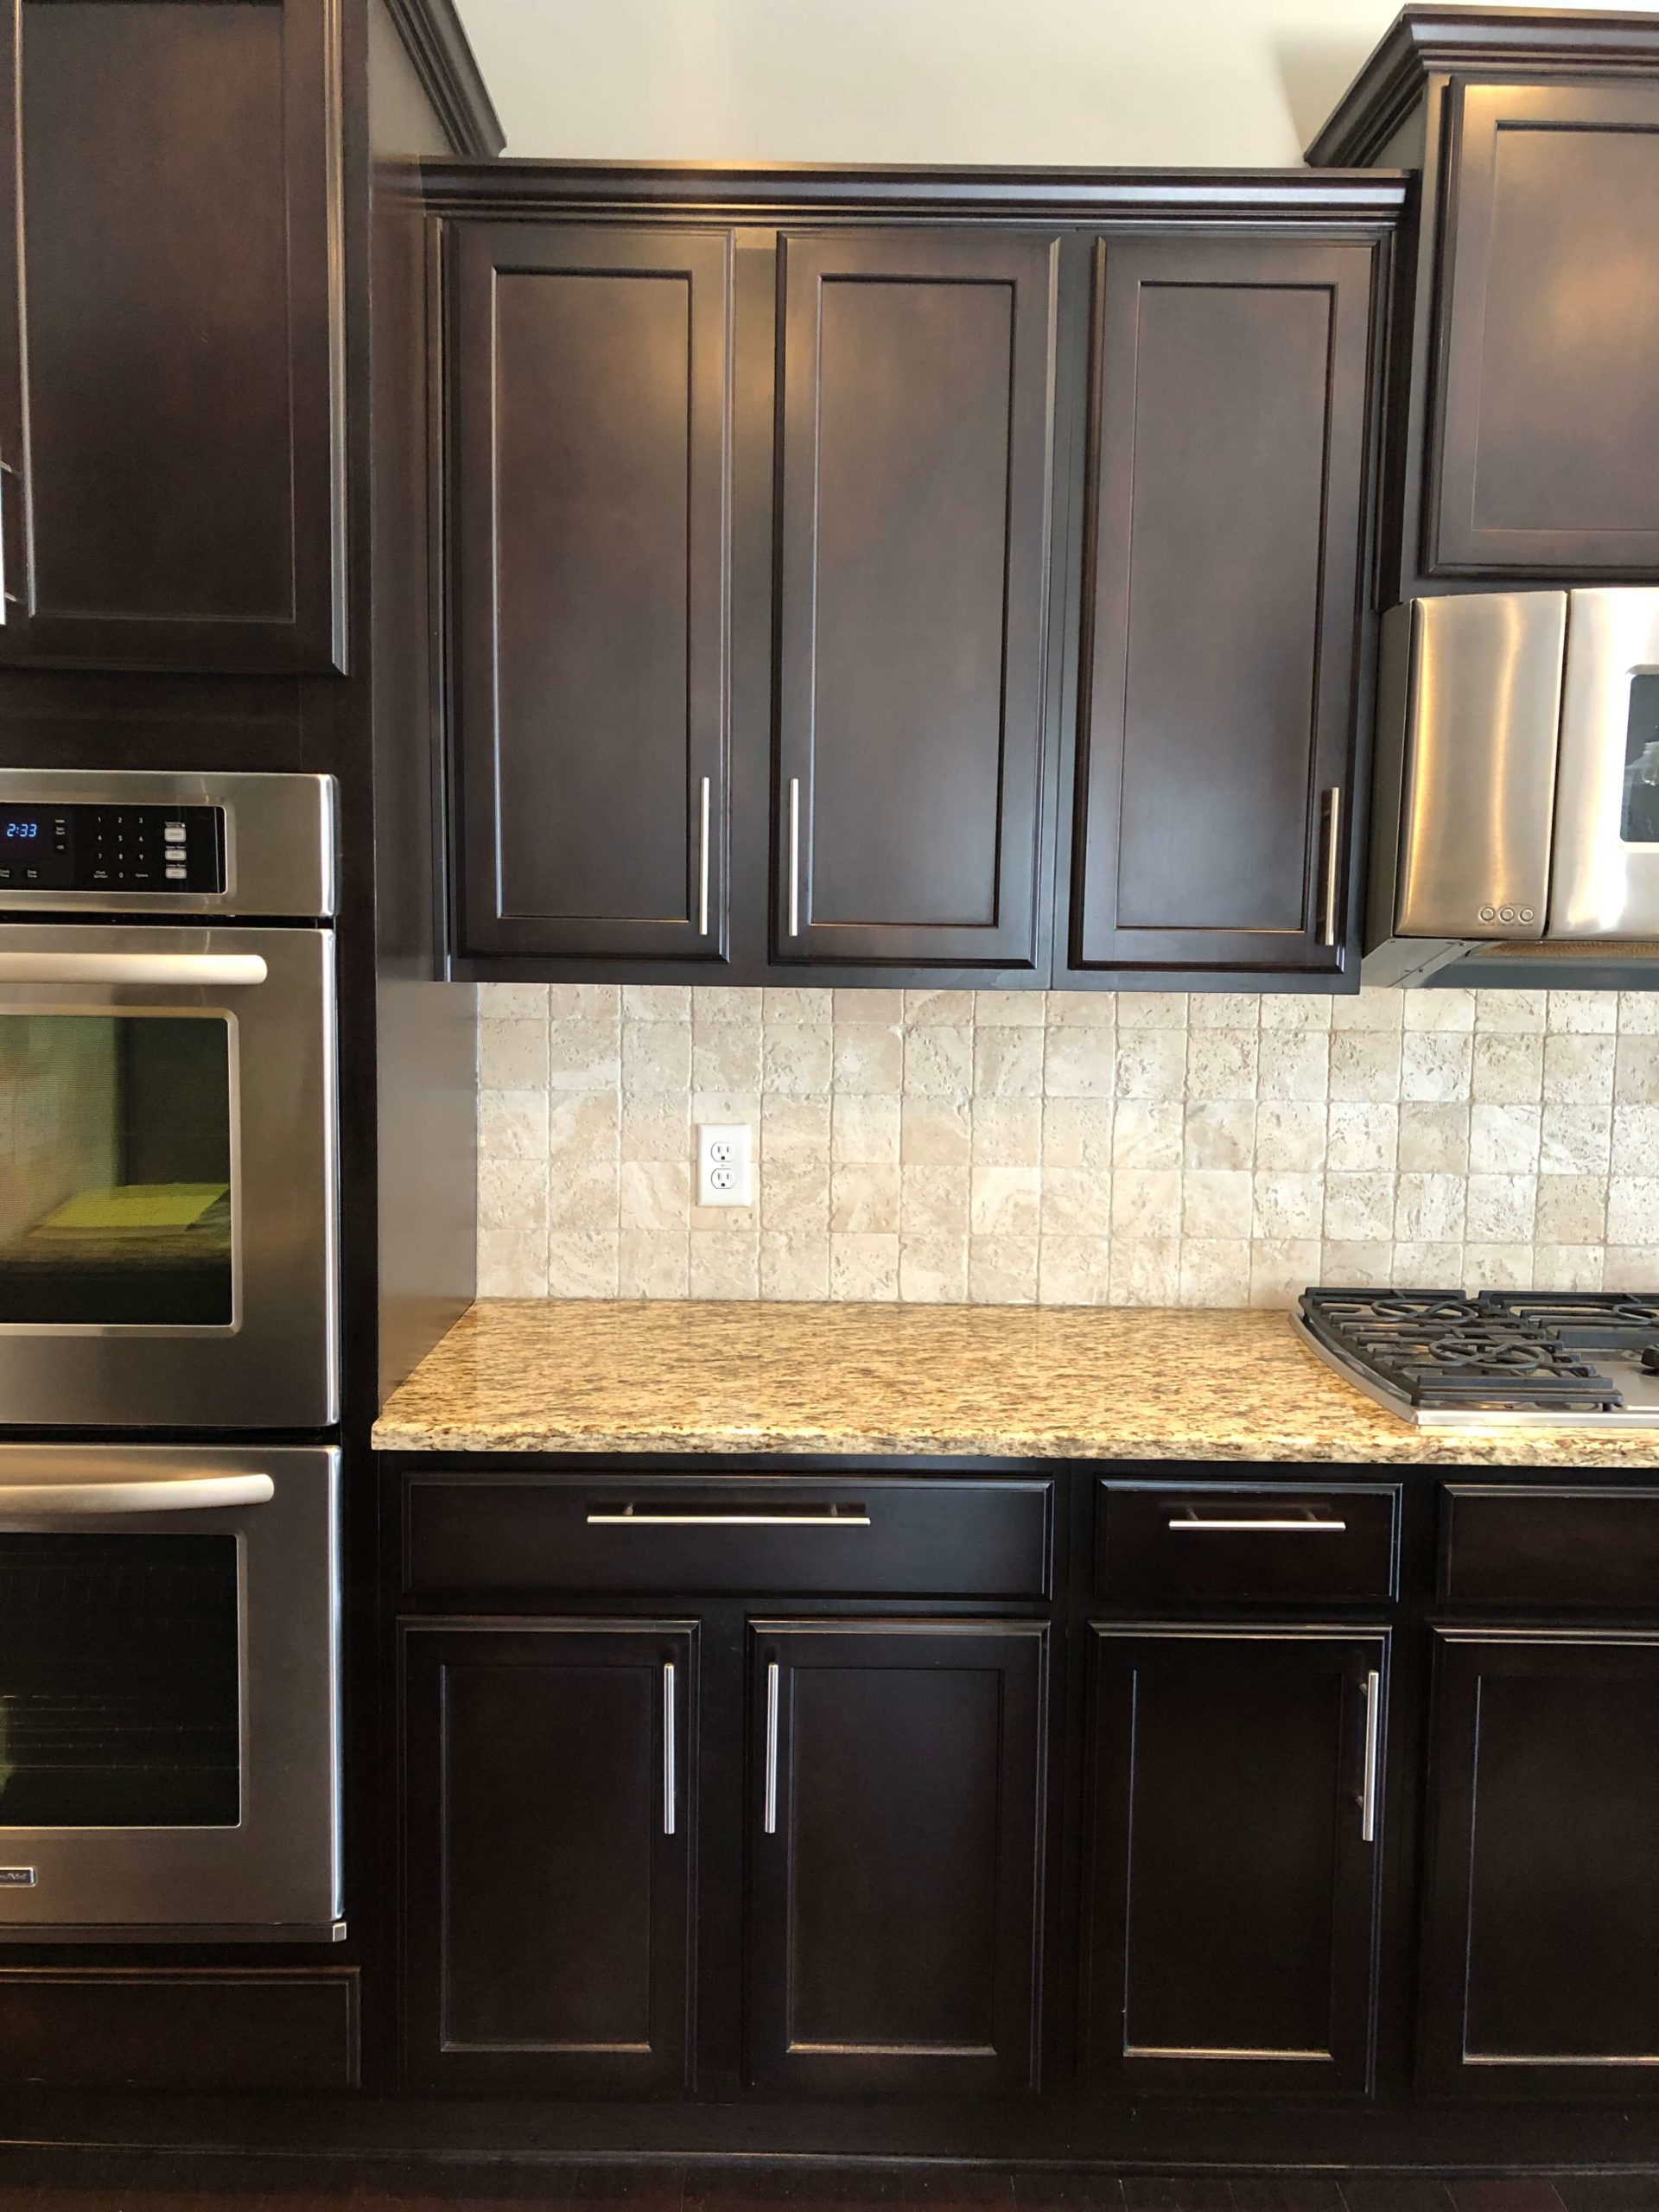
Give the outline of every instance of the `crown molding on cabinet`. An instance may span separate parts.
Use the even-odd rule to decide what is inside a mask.
[[[488,162],[499,155],[505,142],[505,133],[452,0],[386,0],[389,13],[457,156]]]

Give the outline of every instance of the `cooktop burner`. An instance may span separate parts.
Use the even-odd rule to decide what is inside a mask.
[[[1451,1292],[1314,1288],[1303,1293],[1296,1320],[1300,1332],[1313,1349],[1381,1402],[1426,1425],[1447,1426],[1491,1419],[1619,1426],[1659,1422],[1659,1296],[1584,1293]]]

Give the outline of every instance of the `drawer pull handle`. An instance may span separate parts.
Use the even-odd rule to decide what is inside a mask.
[[[1341,1519],[1315,1518],[1206,1518],[1190,1515],[1170,1519],[1167,1525],[1170,1532],[1197,1531],[1236,1533],[1345,1533],[1347,1523]]]
[[[774,1834],[777,1829],[778,1796],[779,1665],[775,1660],[767,1665],[764,1801],[763,1821],[765,1834]]]
[[[676,1671],[674,1662],[665,1662],[663,1668],[664,1789],[663,1828],[665,1836],[672,1837],[677,1832],[677,1770],[676,1741],[677,1717]]]
[[[1376,1839],[1380,1764],[1381,1695],[1381,1674],[1375,1669],[1367,1674],[1365,1685],[1366,1719],[1362,1804],[1362,1841],[1372,1845]]]
[[[835,1507],[746,1511],[717,1510],[705,1512],[685,1509],[637,1510],[632,1504],[615,1511],[594,1510],[586,1516],[587,1525],[645,1529],[671,1527],[868,1528],[872,1518],[863,1506]]]

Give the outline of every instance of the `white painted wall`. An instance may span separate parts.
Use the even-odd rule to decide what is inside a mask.
[[[1230,166],[1292,165],[1395,13],[1395,0],[458,0],[513,155],[559,157]]]

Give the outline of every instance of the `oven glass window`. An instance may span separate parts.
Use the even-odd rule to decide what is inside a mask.
[[[44,1014],[0,1016],[0,1323],[226,1326],[232,1321],[230,1032],[224,1015]]]
[[[234,1535],[64,1534],[0,1533],[0,1827],[229,1827],[239,1820],[239,1683],[237,1539]]]
[[[1624,786],[1622,835],[1624,842],[1659,844],[1659,672],[1643,672],[1632,677]]]

